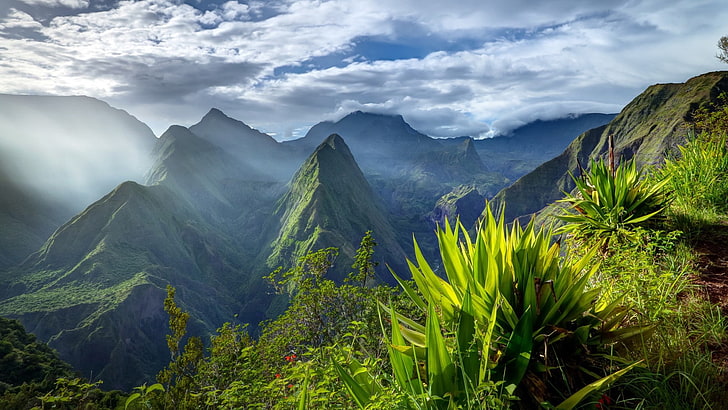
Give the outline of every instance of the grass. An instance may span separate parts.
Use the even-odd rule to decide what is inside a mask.
[[[672,193],[673,202],[668,213],[674,227],[687,233],[692,240],[708,234],[709,226],[716,224],[724,218],[728,210],[728,147],[725,135],[715,135],[707,133],[698,134],[690,133],[687,143],[679,148],[680,154],[667,160],[659,176],[663,178],[670,177],[667,187]]]
[[[719,360],[728,342],[727,321],[720,307],[711,303],[705,296],[705,290],[696,285],[693,279],[699,276],[699,256],[695,244],[703,242],[719,243],[719,234],[724,231],[728,208],[728,151],[725,134],[704,133],[690,136],[686,145],[680,148],[680,155],[668,160],[656,176],[657,180],[666,180],[671,199],[661,231],[651,230],[638,230],[638,240],[616,245],[612,252],[602,255],[602,267],[595,277],[596,282],[608,283],[615,296],[622,296],[636,307],[631,321],[654,323],[656,327],[652,336],[630,346],[617,347],[625,357],[644,359],[647,366],[622,378],[609,393],[615,396],[614,408],[665,409],[704,409],[721,408],[728,398],[725,369]]]

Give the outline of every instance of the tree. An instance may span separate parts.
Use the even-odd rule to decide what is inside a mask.
[[[187,402],[192,397],[190,393],[199,391],[195,378],[204,355],[204,349],[202,341],[199,337],[188,337],[183,349],[182,342],[187,332],[187,323],[189,319],[189,314],[178,307],[175,301],[175,288],[168,284],[167,289],[167,297],[164,301],[164,310],[169,314],[169,325],[171,334],[166,336],[171,358],[170,364],[157,375],[157,381],[165,387],[166,393],[165,397],[167,404],[173,408],[196,408],[196,403]]]
[[[372,259],[374,252],[374,248],[377,244],[372,235],[372,230],[366,232],[360,243],[360,246],[356,253],[355,261],[352,267],[355,271],[351,273],[347,279],[348,282],[359,283],[363,286],[366,286],[367,280],[374,277],[375,271],[375,267],[378,266],[378,262],[374,262]]]
[[[718,42],[718,47],[720,51],[716,56],[719,60],[723,62],[728,63],[728,36],[722,36]]]

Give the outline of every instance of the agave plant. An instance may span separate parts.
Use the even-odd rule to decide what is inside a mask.
[[[623,162],[616,167],[607,165],[604,160],[590,160],[589,171],[579,177],[570,174],[576,185],[576,194],[566,193],[566,197],[558,201],[571,205],[571,209],[556,217],[568,223],[557,232],[573,234],[576,238],[594,242],[604,248],[612,238],[633,240],[634,235],[631,229],[645,223],[661,214],[666,207],[667,197],[662,190],[668,182],[666,178],[655,182],[647,179],[637,167],[634,160]]]
[[[621,328],[627,310],[619,302],[598,297],[601,289],[588,289],[588,282],[597,267],[588,265],[594,252],[577,259],[566,259],[560,256],[559,244],[552,243],[552,231],[535,227],[533,220],[523,229],[517,222],[509,229],[503,220],[503,211],[497,219],[487,206],[474,242],[459,222],[453,228],[447,223],[437,233],[445,277],[438,275],[426,260],[415,240],[415,261],[408,261],[410,270],[420,296],[409,284],[396,276],[404,291],[426,314],[425,325],[399,315],[386,306],[392,326],[390,357],[397,386],[412,397],[412,402],[421,408],[484,407],[484,403],[498,403],[497,398],[529,390],[536,402],[543,402],[545,394],[524,387],[527,374],[529,380],[544,379],[547,369],[555,369],[571,355],[581,359],[587,352],[574,347],[609,344],[645,332],[645,327]],[[340,367],[342,377],[349,388],[358,403],[365,408],[371,389],[377,385],[355,363],[348,369],[362,379],[359,384]],[[567,409],[587,394],[621,374],[616,373],[586,387],[562,404]]]

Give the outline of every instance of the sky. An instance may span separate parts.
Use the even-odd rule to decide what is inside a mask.
[[[718,38],[728,34],[728,3],[724,0],[450,0],[268,0],[0,0],[0,94],[85,95],[101,99],[136,116],[160,135],[170,124],[192,125],[213,107],[280,140],[302,137],[311,126],[323,120],[336,120],[355,110],[402,115],[414,128],[434,137],[472,136],[478,138],[505,132],[536,119],[546,120],[582,112],[616,112],[651,84],[683,81],[707,71],[728,70],[716,57]]]

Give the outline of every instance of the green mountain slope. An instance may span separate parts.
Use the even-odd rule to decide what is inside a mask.
[[[271,299],[262,277],[280,264],[288,267],[308,251],[330,246],[341,248],[333,273],[339,279],[350,270],[354,253],[364,232],[371,229],[379,245],[374,256],[380,263],[379,278],[387,280],[386,262],[402,275],[406,275],[404,248],[410,250],[413,232],[428,256],[437,253],[431,228],[444,217],[459,213],[470,221],[482,210],[484,197],[491,196],[508,181],[501,174],[488,171],[478,153],[476,141],[466,138],[446,144],[416,132],[399,117],[355,113],[336,123],[322,123],[303,143],[279,143],[214,109],[191,128],[172,126],[160,137],[153,152],[154,160],[147,174],[147,187],[126,181],[62,225],[20,265],[0,271],[0,314],[19,319],[27,328],[59,351],[60,355],[84,375],[105,379],[105,387],[129,388],[149,381],[168,359],[164,336],[167,326],[162,304],[167,283],[177,287],[178,304],[191,313],[192,333],[205,334],[238,314],[241,321],[255,326],[271,314]],[[350,135],[356,149],[347,147],[348,135],[329,135],[308,147],[322,129],[342,130]]]
[[[510,219],[535,213],[563,196],[563,191],[570,191],[574,187],[568,172],[578,173],[577,161],[586,166],[588,159],[603,155],[607,150],[609,134],[614,136],[616,158],[634,158],[641,164],[656,164],[662,161],[666,152],[674,150],[677,143],[684,141],[687,131],[686,120],[694,109],[717,98],[720,93],[728,91],[728,71],[709,73],[695,77],[682,84],[659,84],[651,86],[626,106],[609,124],[587,131],[571,143],[561,155],[543,164],[518,180],[511,186],[499,192],[494,199],[495,204],[507,202],[506,217]]]
[[[451,141],[433,139],[415,130],[399,116],[366,113],[358,111],[350,114],[335,122],[322,122],[313,127],[303,139],[285,143],[301,149],[306,148],[332,134],[338,134],[346,141],[355,159],[375,193],[381,200],[390,216],[390,220],[397,236],[397,242],[405,249],[412,249],[412,233],[421,241],[426,253],[430,250],[436,255],[432,231],[434,227],[431,216],[439,199],[460,185],[474,186],[481,195],[491,197],[510,182],[500,173],[488,171],[478,153],[475,142],[469,137]],[[481,207],[474,212],[482,212]]]
[[[22,390],[21,386],[26,384],[26,388],[37,395],[47,392],[53,388],[55,381],[58,377],[73,377],[74,373],[69,365],[59,359],[57,353],[41,342],[33,335],[26,332],[21,323],[15,320],[0,317],[0,398],[7,392],[18,393]]]
[[[30,254],[39,248],[53,231],[64,222],[67,217],[72,214],[71,210],[63,204],[43,198],[26,188],[21,187],[0,165],[0,277],[2,271],[18,264]]]
[[[383,209],[344,141],[339,135],[333,134],[318,146],[293,177],[289,189],[279,201],[272,219],[276,234],[271,242],[270,249],[264,252],[269,267],[281,265],[290,266],[301,256],[309,251],[331,246],[340,247],[340,258],[335,270],[340,276],[349,271],[359,241],[366,231],[371,230],[380,245],[377,250],[377,256],[390,264],[399,265],[404,261],[404,253],[395,238],[394,232]]]
[[[0,94],[0,192],[0,271],[19,263],[38,248],[58,226],[125,180],[141,180],[150,163],[149,154],[156,140],[150,128],[124,111],[112,108],[104,102],[88,97],[29,96]]]
[[[198,136],[185,127],[171,126],[160,138],[154,150],[155,160],[147,176],[146,181],[148,185],[163,185],[185,199],[192,205],[202,209],[211,208],[217,212],[229,212],[238,198],[236,196],[235,181],[243,179],[254,180],[266,180],[263,176],[244,163],[240,163],[234,156],[220,147]]]
[[[111,388],[127,388],[151,379],[166,361],[166,316],[162,309],[166,283],[171,283],[181,289],[181,301],[192,313],[197,333],[207,330],[233,317],[235,303],[227,293],[220,291],[239,283],[237,262],[230,257],[235,255],[223,234],[200,222],[201,218],[163,186],[145,187],[127,181],[58,229],[38,252],[33,255],[5,281],[0,306],[1,315],[20,319],[27,329],[59,351],[61,357],[84,374],[103,378]]]

